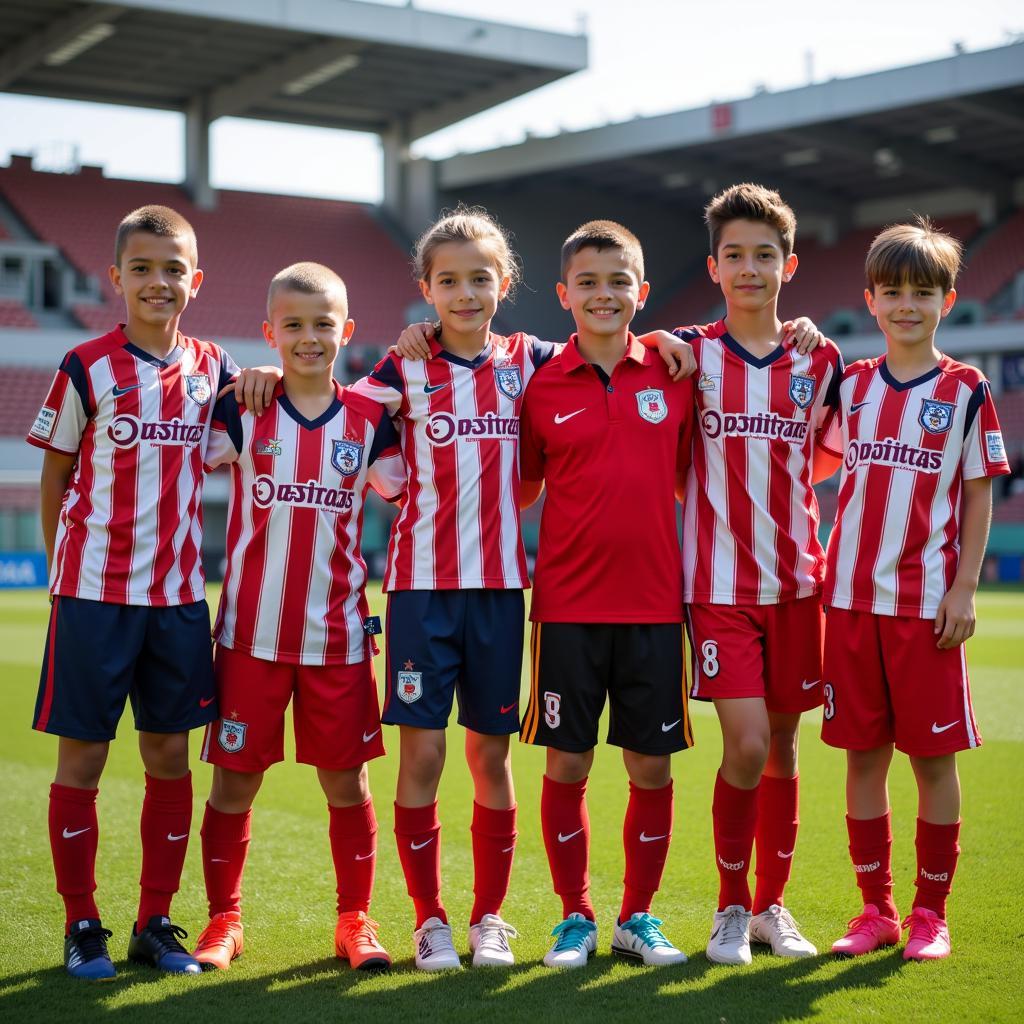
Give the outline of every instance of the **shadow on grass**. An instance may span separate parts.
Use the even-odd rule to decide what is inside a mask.
[[[68,978],[61,967],[8,977],[0,994],[0,1018],[4,1021],[176,1021],[248,1022],[281,1021],[292,1023],[321,1020],[456,1021],[552,1019],[560,1024],[619,1015],[643,1018],[645,1024],[661,1020],[757,1023],[812,1018],[823,1012],[818,1001],[841,992],[847,1007],[861,997],[871,1000],[904,965],[898,950],[846,962],[823,957],[791,962],[779,961],[748,972],[711,964],[699,953],[688,966],[645,970],[599,955],[584,969],[554,972],[529,962],[510,969],[483,969],[433,975],[415,971],[410,960],[399,961],[386,976],[352,971],[333,958],[322,958],[278,972],[248,975],[243,958],[229,972],[175,979],[132,964],[118,964],[118,978],[108,983],[84,983]]]

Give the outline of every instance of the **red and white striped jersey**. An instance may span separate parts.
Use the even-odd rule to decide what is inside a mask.
[[[233,463],[227,534],[227,567],[214,632],[217,643],[260,659],[304,665],[350,664],[365,660],[371,651],[364,625],[369,611],[364,590],[367,573],[360,547],[364,500],[368,485],[392,501],[405,490],[406,475],[397,432],[383,408],[337,385],[333,404],[313,422],[301,416],[279,386],[270,407],[259,417],[245,412],[230,393],[218,403],[207,453],[208,467]]]
[[[164,606],[191,603],[204,598],[205,584],[200,555],[202,527],[200,503],[205,450],[215,395],[239,369],[217,345],[178,335],[178,345],[163,362],[129,342],[121,326],[104,336],[76,347],[65,356],[27,439],[33,445],[77,458],[59,519],[50,582],[50,593],[118,604]]]
[[[432,357],[425,361],[407,361],[394,354],[383,359],[369,376],[353,385],[355,390],[385,405],[399,423],[408,475],[408,496],[392,528],[384,586],[385,591],[421,589],[529,588],[528,568],[520,534],[518,442],[523,395],[533,373],[559,349],[554,345],[517,332],[507,338],[492,334],[485,349],[472,361],[456,357],[432,341]]]
[[[1002,436],[987,381],[980,371],[944,356],[933,370],[918,379],[903,383],[893,378],[883,357],[856,362],[847,369],[840,388],[841,406],[825,430],[823,446],[843,459],[836,524],[829,540],[825,603],[829,606],[878,614],[932,618],[955,577],[959,555],[960,516],[963,480],[999,476],[1009,472]]]
[[[739,604],[773,604],[818,593],[824,574],[824,552],[818,538],[818,505],[810,482],[814,445],[827,413],[836,403],[843,364],[837,346],[827,341],[805,357],[781,345],[764,358],[756,358],[727,333],[724,320],[707,326],[679,329],[675,333],[692,344],[697,364],[695,395],[697,404],[693,456],[686,489],[683,529],[684,600],[688,603]]]

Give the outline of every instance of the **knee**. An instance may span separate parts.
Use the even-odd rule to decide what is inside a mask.
[[[958,779],[956,766],[955,755],[946,755],[937,757],[911,757],[911,764],[919,785],[931,787],[941,786]]]
[[[435,782],[440,779],[445,761],[445,749],[443,744],[425,743],[419,743],[414,745],[406,746],[402,751],[400,770],[420,783],[428,783]]]
[[[170,779],[183,777],[189,770],[188,733],[161,734],[144,732],[139,734],[140,751],[146,772],[154,777]]]
[[[581,752],[574,752],[560,751],[548,747],[546,774],[554,781],[567,784],[577,783],[588,777],[593,759],[593,751]]]
[[[370,797],[366,764],[357,769],[331,772],[319,771],[320,782],[329,803],[334,806],[355,806],[366,802]]]
[[[233,771],[219,767],[214,767],[214,772],[209,802],[215,810],[228,814],[245,813],[251,806],[262,783],[263,773],[245,773]]]
[[[745,776],[752,778],[756,785],[756,779],[760,777],[767,762],[770,744],[768,736],[757,733],[746,733],[737,738],[727,749],[726,755],[731,767]]]
[[[108,745],[104,743],[76,743],[73,750],[65,750],[62,746],[58,760],[58,766],[55,780],[58,784],[81,789],[97,789],[108,753]]]
[[[661,789],[671,781],[671,761],[669,756],[654,756],[637,754],[624,750],[623,755],[624,761],[630,780],[637,786],[643,789]]]
[[[769,759],[773,767],[780,770],[780,776],[791,777],[796,774],[798,757],[798,732],[791,730],[772,732],[771,737]]]
[[[479,745],[467,752],[469,765],[472,774],[476,779],[485,778],[492,781],[503,781],[510,773],[510,752],[508,742],[502,743],[487,743]]]

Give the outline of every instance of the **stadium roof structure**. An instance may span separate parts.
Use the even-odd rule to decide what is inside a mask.
[[[777,187],[799,212],[848,221],[856,204],[916,193],[966,188],[991,197],[998,208],[1010,205],[1014,182],[1024,171],[1024,45],[1020,42],[983,51],[965,52],[940,60],[777,92],[761,91],[751,97],[544,138],[479,153],[457,155],[439,162],[436,185],[445,194],[551,183],[594,191],[608,190],[662,203],[701,207],[712,193],[730,183],[752,179]]]
[[[0,0],[0,91],[181,111],[187,114],[187,177],[194,194],[208,188],[207,125],[221,115],[380,133],[385,140],[385,158],[402,158],[410,141],[586,67],[587,38],[419,10],[410,3],[403,7],[347,0],[82,0]]]

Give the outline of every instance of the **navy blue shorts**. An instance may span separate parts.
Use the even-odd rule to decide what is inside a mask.
[[[387,679],[382,722],[431,729],[446,729],[455,693],[458,697],[459,724],[476,732],[491,735],[506,735],[519,731],[518,713],[524,628],[524,600],[522,590],[479,589],[434,591],[422,590],[397,591],[389,594],[386,631]]]
[[[171,607],[129,606],[55,595],[52,604],[33,725],[39,731],[86,741],[108,741],[114,738],[127,698],[132,702],[136,730],[157,733],[178,733],[202,726],[218,717],[213,670],[210,618],[206,601]]]

